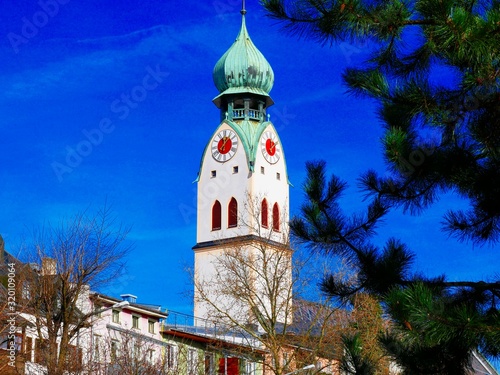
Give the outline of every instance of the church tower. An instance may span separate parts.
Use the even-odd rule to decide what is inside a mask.
[[[217,261],[227,249],[250,253],[259,246],[269,252],[277,252],[285,249],[289,254],[287,262],[289,274],[286,278],[281,299],[292,300],[288,288],[291,284],[291,253],[288,243],[289,184],[283,148],[278,134],[267,113],[267,108],[274,103],[269,95],[274,83],[274,73],[269,63],[251,40],[245,24],[245,10],[243,4],[241,27],[235,41],[215,65],[212,78],[219,93],[213,101],[220,111],[220,123],[209,140],[203,153],[197,181],[197,243],[193,249],[195,253],[195,283],[204,283],[203,297],[195,286],[194,315],[201,318],[210,318],[209,306],[203,299],[210,296],[220,304],[216,307],[222,311],[230,309],[244,310],[255,311],[255,306],[241,306],[232,300],[233,296],[219,297],[221,287],[214,279],[225,271],[220,268],[222,263]],[[259,285],[259,276],[255,275],[255,285]]]

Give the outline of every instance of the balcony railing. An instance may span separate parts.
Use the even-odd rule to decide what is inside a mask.
[[[249,119],[259,120],[259,121],[263,119],[265,115],[261,111],[253,109],[248,109],[250,110],[247,110]],[[245,113],[246,109],[240,108],[242,109],[233,109],[231,112],[231,119],[243,119],[246,117]]]
[[[231,327],[222,323],[216,322],[174,311],[168,311],[168,317],[162,320],[161,330],[165,331],[171,329],[182,331],[188,333],[194,334],[245,345],[258,346],[258,341],[253,338],[244,329]]]

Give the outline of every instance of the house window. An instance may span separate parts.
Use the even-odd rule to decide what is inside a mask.
[[[280,180],[280,173],[276,173],[276,176],[277,180]]]
[[[288,353],[286,352],[283,353],[282,362],[282,367],[286,372],[290,372],[289,370],[289,366],[290,362]]]
[[[26,336],[24,348],[24,352],[26,356],[26,360],[31,362],[32,360],[32,337],[28,336]]]
[[[165,348],[165,364],[168,369],[173,369],[175,366],[175,358],[176,360],[175,353],[176,349],[175,346],[167,344]]]
[[[262,165],[261,168],[261,174],[265,174],[265,169]]]
[[[26,300],[32,299],[31,298],[31,287],[29,283],[30,282],[24,282],[22,285],[22,298]]]
[[[235,357],[225,357],[219,359],[219,374],[232,375],[238,375],[239,373],[239,358]]]
[[[273,212],[272,210],[273,218],[273,230],[275,231],[279,231],[280,229],[280,215],[279,208],[277,203],[276,202],[273,206]]]
[[[233,173],[236,174],[238,173],[238,166],[234,166],[233,169]]]
[[[188,364],[187,362],[188,370],[188,375],[196,375],[197,373],[197,368],[196,370],[197,364],[197,351],[194,349],[189,349],[188,352]]]
[[[154,355],[155,351],[151,349],[149,349],[147,353],[147,358],[148,362],[152,364],[154,361]]]
[[[99,361],[100,357],[100,353],[101,337],[100,335],[94,335],[93,339],[94,355],[94,359],[95,361]]]
[[[254,362],[246,361],[246,374],[255,374],[256,372],[256,364]]]
[[[132,328],[137,329],[139,329],[139,316],[132,316]]]
[[[236,227],[237,225],[237,217],[238,213],[237,202],[235,198],[233,196],[230,201],[228,207],[228,226],[229,228]]]
[[[8,350],[12,347],[10,347],[12,340],[12,338],[14,338],[14,348],[16,352],[20,352],[22,348],[23,343],[22,340],[23,334],[21,333],[15,333],[14,335],[15,337],[12,337],[12,335],[8,330],[1,334],[0,335],[0,349],[4,349]],[[24,329],[23,330],[25,333]]]
[[[0,349],[8,349],[9,341],[7,336],[9,335],[6,333],[0,335]]]
[[[35,342],[35,363],[38,363],[42,365],[46,365],[46,360],[49,350],[48,342],[49,341],[45,340],[36,339]]]
[[[264,199],[261,204],[261,225],[266,228],[268,227],[268,204],[266,199]]]
[[[94,313],[97,318],[101,318],[102,316],[102,306],[98,304],[94,304]]]
[[[120,311],[116,310],[112,310],[112,322],[115,323],[120,324]]]
[[[220,230],[221,228],[221,206],[220,202],[216,200],[212,208],[212,230]]]
[[[156,333],[155,332],[155,321],[149,320],[148,323],[148,332],[152,334]]]
[[[211,177],[214,178],[215,178],[217,173],[216,174],[216,170],[212,170],[211,173]]]
[[[118,355],[119,345],[118,341],[114,340],[112,340],[111,343],[111,348],[110,352],[111,362],[116,362]]]
[[[206,354],[205,353],[204,374],[206,375],[210,375],[214,374],[215,370],[214,365],[214,355],[210,353]]]
[[[67,350],[68,350],[67,355],[68,353],[66,360],[66,369],[71,373],[73,373],[78,372],[82,370],[83,358],[83,353],[82,348],[69,344]]]
[[[140,344],[136,342],[134,345],[133,358],[137,360],[141,358],[141,346]]]

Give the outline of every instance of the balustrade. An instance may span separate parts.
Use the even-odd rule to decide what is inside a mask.
[[[260,110],[249,109],[248,112],[248,117],[249,119],[260,120],[263,118],[263,114]],[[242,109],[233,109],[232,114],[232,119],[240,119],[245,118],[245,109],[240,108]]]

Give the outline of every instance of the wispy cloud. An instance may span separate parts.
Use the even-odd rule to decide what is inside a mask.
[[[196,55],[205,46],[191,43],[186,45],[181,34],[175,32],[172,28],[163,25],[137,31],[125,35],[109,36],[96,39],[68,40],[54,39],[45,42],[44,48],[48,55],[52,55],[52,59],[39,66],[33,67],[14,73],[6,74],[0,77],[4,83],[4,89],[0,96],[6,99],[22,99],[45,98],[53,96],[74,95],[80,96],[89,93],[94,96],[100,95],[118,90],[124,85],[128,84],[138,74],[142,74],[145,66],[153,63],[162,65],[166,69],[180,69],[187,61],[196,60]],[[207,34],[209,30],[198,25],[192,28],[192,33]],[[183,33],[191,33],[185,29]]]

